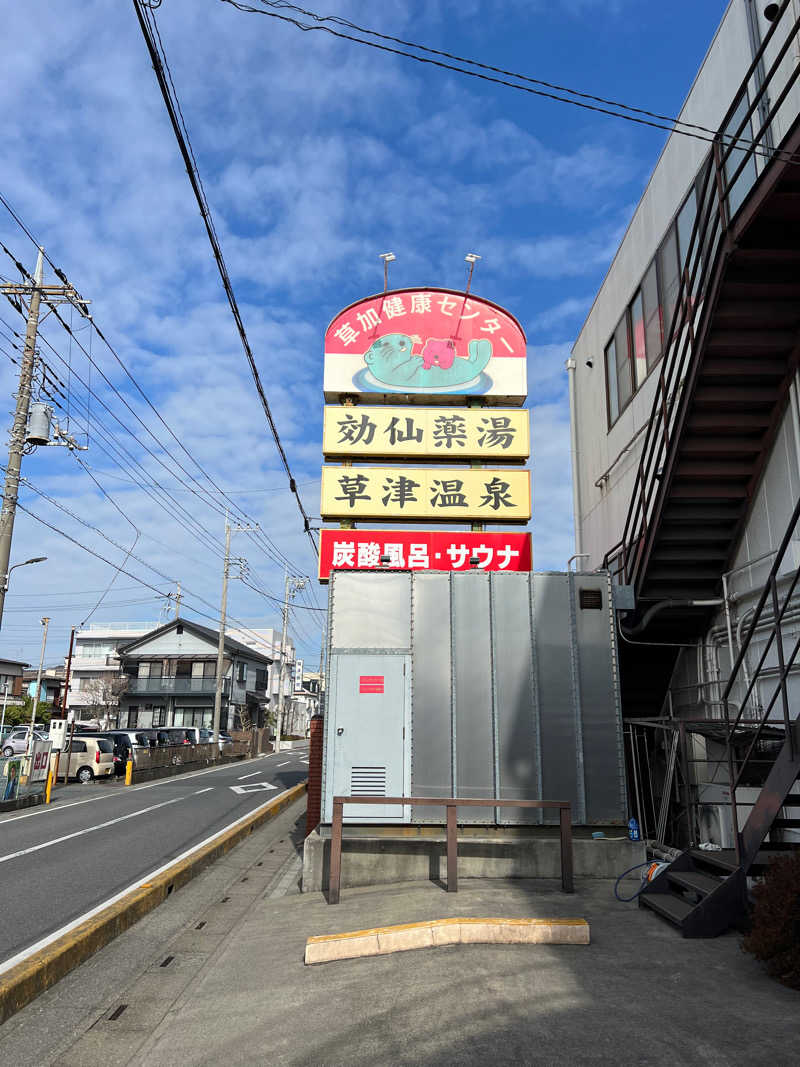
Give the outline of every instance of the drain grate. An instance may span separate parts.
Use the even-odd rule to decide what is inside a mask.
[[[242,882],[247,882],[248,880],[248,876],[246,876],[241,879]]]
[[[263,865],[263,861],[259,861],[256,865],[258,867],[262,866]]]
[[[120,1004],[109,1017],[109,1021],[114,1021],[118,1020],[123,1013],[124,1013],[128,1006],[127,1004]]]
[[[222,898],[221,903],[224,903],[229,901],[230,900],[230,896],[226,896]]]
[[[201,921],[201,922],[197,924],[195,928],[196,930],[200,930],[207,924],[206,921]]]
[[[163,968],[167,967],[173,961],[175,957],[170,955],[163,960],[159,966]]]

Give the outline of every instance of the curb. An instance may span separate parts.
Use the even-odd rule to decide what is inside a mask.
[[[404,924],[307,938],[304,962],[310,965],[338,960],[389,954],[400,951],[460,944],[555,944],[588,945],[590,941],[590,928],[585,919],[491,918],[471,918],[457,917]]]
[[[128,893],[124,897],[18,964],[0,978],[0,1025],[6,1020],[159,905],[175,890],[186,884],[218,858],[228,852],[256,829],[273,818],[300,797],[307,790],[307,781],[292,788],[245,821],[227,831],[192,854]]]

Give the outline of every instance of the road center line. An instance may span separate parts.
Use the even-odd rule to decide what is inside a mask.
[[[35,852],[48,847],[64,842],[158,809],[182,801],[186,797],[178,797],[133,812],[107,821],[34,846],[29,847],[4,856],[0,856],[0,864]]]
[[[237,778],[240,781],[257,775],[261,773],[260,769],[249,774],[244,775]]]
[[[221,765],[197,771],[171,776],[151,782],[130,787],[97,787],[108,788],[109,792],[77,801],[72,801],[65,804],[39,807],[38,810],[17,815],[13,814],[5,818],[0,818],[0,826],[11,824],[23,819],[50,814],[57,814],[70,808],[121,796],[128,797],[139,791],[175,784],[179,784],[192,778],[231,769],[233,763],[226,763]],[[262,753],[250,759],[242,761],[242,765],[258,759],[266,758]]]
[[[278,768],[283,767],[289,765],[289,763],[292,761],[287,761],[283,763],[277,765]]]
[[[200,795],[212,791],[214,787],[207,787],[196,791],[191,795]]]

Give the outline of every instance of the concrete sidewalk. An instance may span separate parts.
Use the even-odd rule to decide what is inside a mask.
[[[236,878],[184,927],[161,941],[140,976],[123,978],[121,952],[133,953],[161,916],[149,916],[96,958],[96,980],[106,952],[103,1013],[86,1013],[68,1046],[34,1062],[67,1065],[273,1065],[534,1064],[784,1065],[795,1061],[800,1029],[799,995],[767,979],[757,964],[740,951],[738,934],[707,941],[686,941],[653,914],[613,899],[613,882],[579,879],[575,895],[565,896],[555,881],[490,881],[461,879],[459,893],[450,895],[431,882],[344,890],[339,906],[329,906],[320,894],[298,894],[302,814],[295,824],[293,845],[287,814],[272,845],[263,834],[228,854],[225,865]],[[592,925],[590,946],[506,945],[461,945],[306,967],[302,957],[307,936],[451,916],[585,917]],[[57,986],[3,1028],[4,1050],[14,1060],[27,1035],[46,1021]],[[6,1029],[17,1020],[13,1042],[6,1040]],[[86,992],[75,984],[75,1003]]]
[[[553,883],[462,881],[458,894],[448,895],[431,883],[347,891],[335,908],[316,895],[262,901],[244,916],[234,938],[190,984],[138,1054],[134,1063],[226,1065],[485,1064],[647,1064],[779,1065],[794,1062],[800,1030],[799,996],[767,979],[754,962],[740,952],[737,935],[710,941],[687,941],[652,914],[614,900],[611,883],[586,880],[570,898]],[[307,967],[301,962],[306,936],[452,915],[491,916],[587,917],[593,930],[591,946],[457,946]]]

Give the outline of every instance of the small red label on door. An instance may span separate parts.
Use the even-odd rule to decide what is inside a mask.
[[[384,694],[384,676],[359,676],[359,692],[362,694]]]

